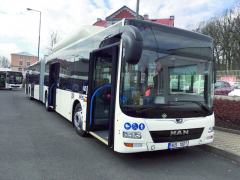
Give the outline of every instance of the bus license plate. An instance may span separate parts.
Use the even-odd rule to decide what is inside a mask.
[[[169,149],[175,149],[187,147],[189,143],[189,141],[183,141],[181,142],[175,142],[169,143],[169,147],[168,145]]]

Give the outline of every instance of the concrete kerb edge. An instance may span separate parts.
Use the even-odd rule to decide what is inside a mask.
[[[229,129],[220,127],[214,126],[214,129],[217,130],[230,133],[236,134],[240,135],[240,131]]]
[[[223,150],[221,149],[219,149],[210,145],[202,145],[198,146],[195,147],[197,147],[205,150],[216,154],[222,156],[238,163],[240,163],[240,156],[237,155]]]

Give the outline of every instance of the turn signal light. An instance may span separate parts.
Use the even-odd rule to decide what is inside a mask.
[[[128,147],[132,148],[133,147],[133,143],[124,143],[125,146]]]

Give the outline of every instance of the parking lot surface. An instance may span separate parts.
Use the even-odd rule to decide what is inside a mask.
[[[12,180],[17,179],[82,179],[96,179],[100,180],[125,179],[153,179],[204,180],[214,179],[223,180],[229,179],[240,180],[240,165],[232,161],[199,148],[195,147],[179,150],[150,152],[131,154],[121,154],[114,151],[98,140],[92,137],[81,138],[77,135],[71,123],[55,112],[47,112],[44,106],[41,102],[34,100],[30,101],[25,94],[23,90],[0,90],[0,180],[8,179]]]

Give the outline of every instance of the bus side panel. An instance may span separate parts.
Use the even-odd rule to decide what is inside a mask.
[[[44,95],[43,91],[44,93],[43,89],[44,83],[44,79],[45,65],[45,60],[42,60],[40,64],[40,74],[39,89],[39,100],[43,102],[45,102],[43,100],[44,96],[42,95]]]
[[[57,112],[63,116],[70,121],[71,121],[71,116],[72,112],[70,111],[72,111],[71,106],[72,108],[72,99],[71,97],[72,93],[73,92],[60,89],[57,89],[57,98],[58,96],[57,101],[57,105],[59,104],[60,106]],[[60,104],[61,102],[61,106]]]
[[[39,100],[39,85],[34,85],[34,97],[32,98]]]
[[[29,94],[27,92],[27,84],[25,84],[25,94]]]
[[[61,98],[61,90],[58,88],[56,88],[56,110],[55,108],[56,112],[59,112],[57,113],[62,114],[61,107],[62,106],[61,101],[62,103]]]

